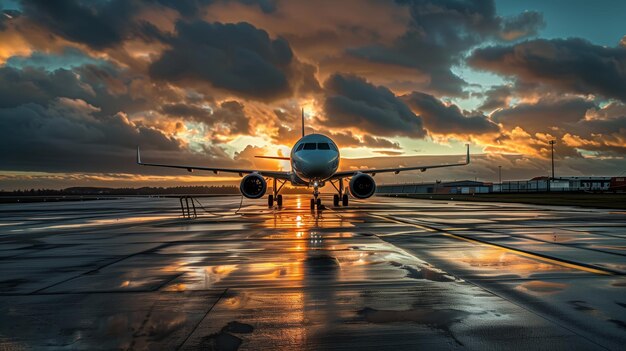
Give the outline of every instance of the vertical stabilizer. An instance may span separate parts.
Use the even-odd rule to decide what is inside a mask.
[[[304,117],[304,110],[302,107],[301,112],[302,129],[302,137],[306,136],[305,135]]]

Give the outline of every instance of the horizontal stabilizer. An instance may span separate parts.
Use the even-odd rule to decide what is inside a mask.
[[[290,160],[290,157],[274,156],[258,156],[257,154],[256,158],[272,159],[279,160]]]

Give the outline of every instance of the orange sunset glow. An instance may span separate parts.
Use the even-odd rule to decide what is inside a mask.
[[[304,110],[306,131],[328,134],[341,148],[341,169],[406,165],[414,163],[456,161],[468,142],[475,157],[469,167],[380,176],[380,183],[464,179],[497,180],[499,165],[517,180],[549,174],[550,140],[556,140],[556,162],[562,175],[617,175],[622,172],[626,148],[626,48],[623,33],[596,30],[589,24],[586,32],[567,32],[577,26],[554,17],[552,5],[522,6],[513,1],[339,1],[62,1],[58,2],[38,1],[0,1],[0,189],[57,188],[72,186],[159,186],[215,184],[236,184],[240,177],[137,167],[133,150],[140,145],[147,159],[167,163],[223,167],[252,167],[264,170],[288,170],[289,162],[254,158],[258,155],[287,155],[300,134],[300,110]]]

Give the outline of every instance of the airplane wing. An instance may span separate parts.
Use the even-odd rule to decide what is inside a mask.
[[[347,171],[343,171],[335,173],[330,179],[336,179],[341,178],[350,177],[358,173],[363,173],[370,174],[374,175],[378,173],[384,173],[393,172],[397,174],[404,171],[419,170],[423,172],[428,169],[448,167],[468,165],[470,162],[470,158],[469,143],[467,146],[466,160],[464,161],[466,162],[449,164],[429,165],[420,165],[405,167],[388,168],[374,169],[362,169]]]
[[[189,166],[183,165],[158,164],[154,163],[146,163],[141,161],[141,159],[139,147],[137,147],[137,164],[144,166],[164,167],[171,168],[185,169],[189,172],[192,172],[193,170],[210,171],[216,174],[220,172],[231,173],[238,173],[240,176],[244,174],[257,173],[265,177],[280,179],[284,179],[288,180],[291,179],[290,172],[282,171],[269,171],[263,170],[241,169],[210,167]]]

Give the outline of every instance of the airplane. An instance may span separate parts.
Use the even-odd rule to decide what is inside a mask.
[[[396,173],[414,170],[426,171],[428,169],[469,165],[470,161],[470,152],[468,143],[465,162],[449,164],[427,165],[416,165],[407,167],[362,169],[343,171],[338,171],[340,160],[340,153],[338,147],[331,138],[322,134],[311,134],[305,135],[304,124],[304,111],[302,111],[302,136],[294,145],[290,153],[290,157],[270,156],[255,156],[261,158],[283,160],[289,160],[291,165],[291,171],[278,171],[192,166],[149,163],[142,162],[139,147],[137,147],[137,164],[144,166],[164,167],[184,169],[190,172],[194,170],[210,171],[217,175],[219,172],[236,173],[243,177],[240,184],[240,191],[245,198],[256,199],[263,197],[267,190],[267,179],[273,179],[272,194],[268,194],[268,207],[273,207],[274,203],[281,209],[284,200],[280,191],[288,181],[292,186],[300,186],[313,187],[313,197],[310,201],[310,210],[318,210],[324,209],[318,191],[328,182],[334,187],[337,192],[333,197],[333,206],[348,206],[349,202],[348,189],[353,198],[364,199],[371,197],[375,193],[376,184],[373,178],[377,173]],[[344,180],[349,178],[347,190],[344,186]]]

